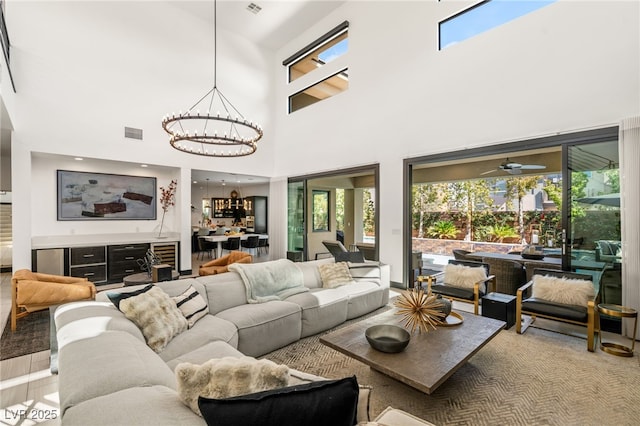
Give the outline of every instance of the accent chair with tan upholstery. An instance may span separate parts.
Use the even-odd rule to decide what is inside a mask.
[[[15,272],[12,277],[11,331],[15,331],[17,326],[17,319],[25,316],[32,312],[46,309],[52,306],[80,300],[95,300],[96,290],[95,285],[85,278],[69,277],[33,272],[27,269],[22,269]]]
[[[253,263],[253,256],[248,253],[240,251],[233,251],[229,254],[210,261],[200,266],[199,271],[199,276],[213,275],[228,272],[228,266],[233,263]]]

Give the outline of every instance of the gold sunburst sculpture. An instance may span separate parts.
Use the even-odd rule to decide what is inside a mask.
[[[398,296],[394,304],[398,309],[396,315],[402,315],[405,326],[410,328],[412,334],[416,329],[420,332],[429,332],[429,325],[435,330],[437,325],[443,324],[446,314],[442,311],[443,303],[441,299],[437,299],[437,295],[432,294],[431,291],[425,293],[423,289],[419,288]]]

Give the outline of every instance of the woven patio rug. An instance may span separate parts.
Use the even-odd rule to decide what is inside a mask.
[[[23,318],[19,318],[17,328],[15,332],[11,332],[10,325],[10,320],[7,322],[0,341],[0,360],[3,360],[42,351],[48,350],[50,346],[49,332],[50,324],[49,309],[32,313]]]
[[[616,357],[598,350],[593,353],[587,351],[586,340],[536,328],[529,328],[525,334],[518,335],[513,328],[502,331],[432,394],[427,395],[373,370],[367,366],[319,343],[317,334],[264,356],[272,360],[306,372],[329,378],[340,378],[356,374],[359,384],[373,386],[370,413],[374,416],[388,406],[399,408],[439,425],[637,425],[640,418],[640,358],[637,353],[631,358]],[[429,368],[438,359],[425,359],[417,368]]]

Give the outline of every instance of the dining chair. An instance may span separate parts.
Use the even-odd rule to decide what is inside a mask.
[[[265,254],[268,254],[269,246],[268,242],[268,238],[259,238],[258,245],[258,256],[263,250]]]
[[[519,262],[511,260],[483,257],[483,263],[488,264],[492,273],[495,277],[496,285],[496,292],[511,295],[516,295],[517,289],[525,283],[526,283],[526,275],[523,265]]]
[[[259,237],[258,235],[249,235],[246,240],[242,241],[241,242],[241,247],[246,249],[253,250],[256,256],[257,256],[258,253]]]
[[[241,237],[229,237],[227,240],[222,242],[221,245],[222,250],[226,250],[230,252],[236,250],[240,250],[240,245]]]

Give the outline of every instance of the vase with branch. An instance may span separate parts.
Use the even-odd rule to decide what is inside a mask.
[[[167,188],[161,186],[160,189],[161,193],[160,202],[163,212],[162,216],[160,229],[158,234],[158,238],[161,238],[165,215],[169,208],[175,205],[175,195],[177,188],[177,180],[172,180]]]

